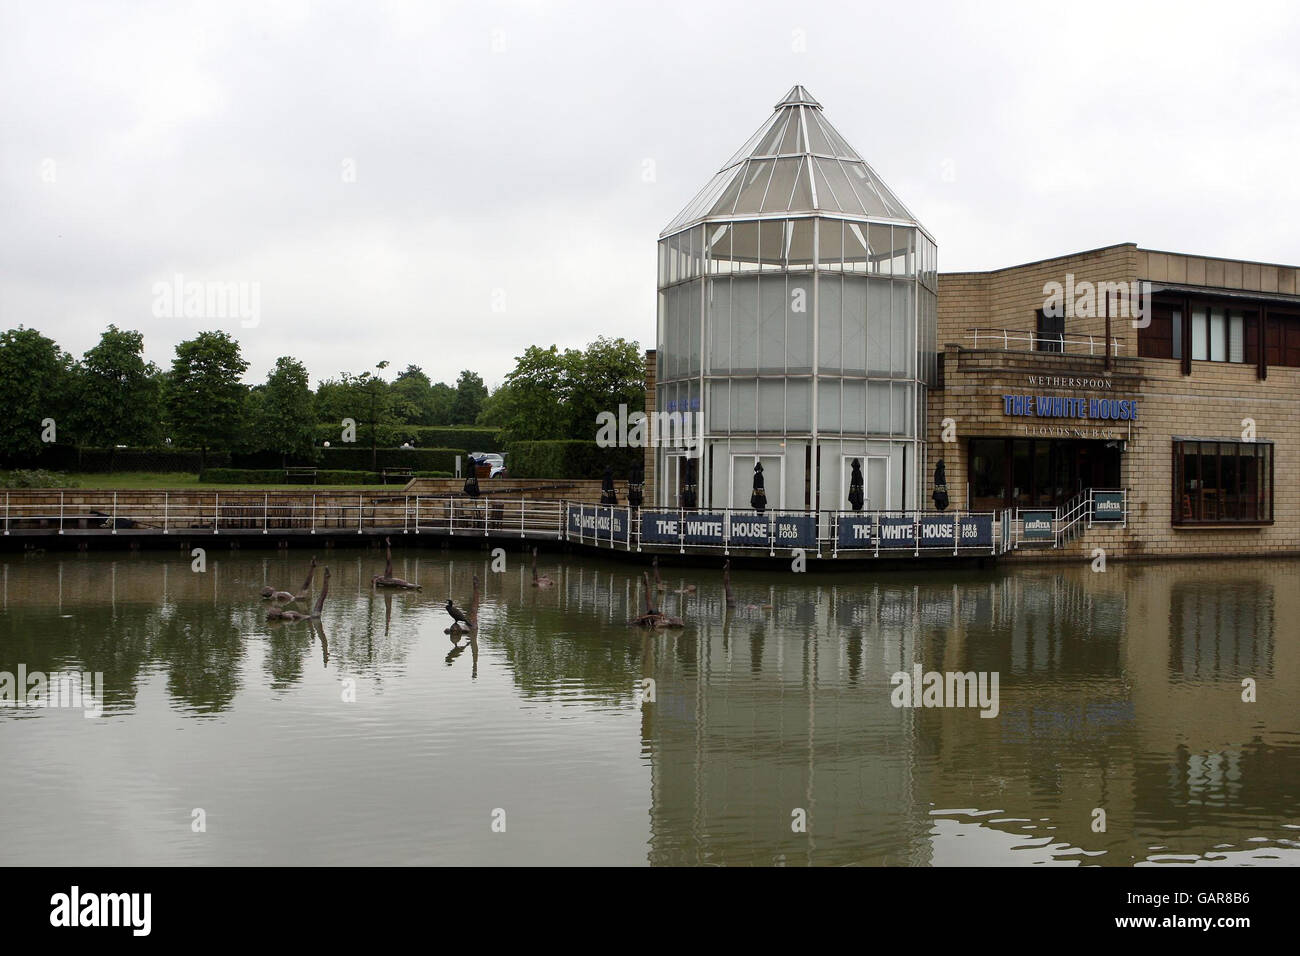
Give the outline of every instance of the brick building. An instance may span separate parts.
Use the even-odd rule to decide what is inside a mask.
[[[1300,267],[1158,252],[1127,243],[987,272],[939,274],[935,240],[824,118],[821,106],[801,87],[793,88],[764,125],[660,235],[657,349],[647,352],[647,413],[689,413],[700,422],[696,453],[662,445],[646,449],[646,503],[657,508],[749,509],[753,465],[764,465],[768,508],[819,513],[818,538],[831,536],[831,513],[848,511],[850,481],[861,481],[867,511],[932,509],[936,464],[944,463],[949,510],[997,514],[999,528],[1027,545],[1040,527],[1061,557],[1101,545],[1112,556],[1275,554],[1300,551],[1300,497],[1286,477],[1300,450]]]

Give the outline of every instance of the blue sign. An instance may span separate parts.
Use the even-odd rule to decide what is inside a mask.
[[[1123,492],[1117,491],[1093,491],[1092,496],[1092,521],[1097,522],[1123,522],[1125,518],[1125,496]]]
[[[874,516],[869,514],[840,514],[837,519],[837,546],[838,550],[859,549],[869,549],[874,547],[873,533],[874,529]]]
[[[643,511],[641,513],[641,539],[643,543],[660,544],[677,544],[680,539],[680,521],[681,513],[676,511]]]
[[[914,549],[916,544],[914,520],[910,517],[890,516],[882,515],[879,520],[880,549]]]
[[[1003,394],[1004,415],[1020,417],[1060,418],[1086,419],[1104,421],[1135,421],[1138,416],[1138,403],[1137,399],[1079,398],[1056,396]]]
[[[713,513],[686,512],[681,519],[685,543],[696,544],[715,544],[721,546],[724,542],[725,521],[723,514]]]
[[[943,548],[950,549],[954,547],[956,539],[955,518],[950,516],[922,515],[919,521],[920,548]]]
[[[1022,511],[1020,515],[1022,520],[1023,538],[1027,540],[1052,540],[1054,536],[1054,522],[1056,515],[1055,510],[1037,510],[1035,511]]]
[[[627,509],[608,506],[586,505],[569,505],[568,510],[568,526],[570,534],[605,541],[611,540],[621,543],[627,543],[630,529]]]
[[[733,514],[729,516],[729,540],[731,545],[742,546],[767,547],[769,543],[770,527],[768,515],[755,514],[751,515]]]
[[[974,515],[972,516],[962,516],[959,523],[960,547],[965,548],[993,548],[993,515]]]
[[[782,515],[773,518],[773,532],[774,546],[781,548],[816,548],[816,517],[812,515]]]

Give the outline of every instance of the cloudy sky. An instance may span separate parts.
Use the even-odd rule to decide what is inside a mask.
[[[176,343],[204,328],[226,328],[241,341],[255,381],[284,353],[306,361],[314,380],[381,362],[420,365],[437,381],[471,367],[496,384],[528,343],[580,346],[601,333],[653,343],[656,236],[797,82],[806,85],[837,127],[938,239],[941,270],[986,269],[1129,240],[1150,248],[1299,264],[1300,16],[1294,4],[1089,3],[1051,12],[1045,4],[678,2],[629,3],[215,2],[5,2],[0,8],[0,324],[35,326],[79,356],[109,322],[145,332],[148,357],[166,364]],[[180,276],[187,282],[236,282],[258,297],[256,322],[168,313],[157,292]]]

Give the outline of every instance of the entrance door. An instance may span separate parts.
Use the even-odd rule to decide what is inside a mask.
[[[783,481],[783,455],[743,455],[732,454],[731,459],[731,477],[729,495],[730,508],[745,510],[751,509],[751,501],[755,463],[760,461],[763,466],[764,487],[768,510],[784,508],[782,493]]]

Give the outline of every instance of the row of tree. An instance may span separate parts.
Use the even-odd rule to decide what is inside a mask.
[[[314,456],[315,425],[352,419],[374,448],[377,425],[480,425],[501,429],[504,441],[594,437],[597,412],[641,407],[644,399],[643,364],[637,343],[599,337],[584,350],[529,347],[503,383],[490,394],[479,374],[463,370],[454,386],[433,382],[418,366],[410,365],[390,381],[382,377],[389,363],[381,362],[372,370],[325,379],[313,391],[305,364],[289,355],[278,358],[264,383],[249,385],[242,380],[248,367],[237,341],[224,331],[208,331],[178,344],[169,369],[145,360],[143,334],[109,325],[98,343],[77,360],[37,330],[21,327],[0,333],[0,399],[8,411],[0,420],[0,456],[7,460],[31,458],[48,442],[115,447],[156,445],[168,442],[200,450],[203,461],[211,450],[276,453],[286,459]]]

